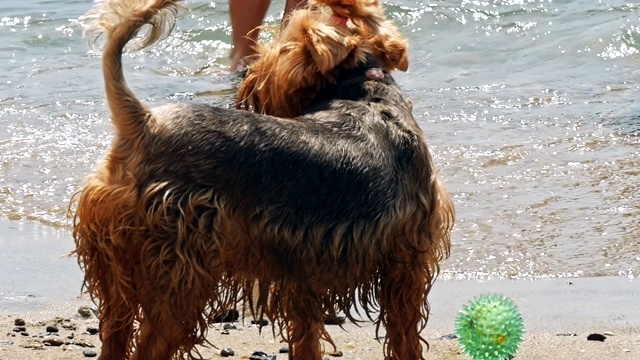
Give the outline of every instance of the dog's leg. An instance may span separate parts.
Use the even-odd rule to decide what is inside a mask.
[[[190,354],[194,349],[195,345],[201,342],[201,338],[193,336],[201,327],[197,320],[204,311],[205,307],[204,302],[194,300],[190,307],[182,307],[176,303],[163,301],[165,299],[147,298],[148,300],[142,304],[143,312],[136,349],[131,360],[171,360],[178,354]],[[183,314],[179,309],[186,310]],[[178,296],[169,296],[173,299]]]
[[[85,282],[93,298],[97,300],[99,307],[100,338],[102,345],[99,360],[119,360],[128,359],[132,348],[134,318],[137,314],[138,299],[132,275],[135,271],[126,255],[119,252],[122,248],[118,246],[122,239],[130,239],[135,237],[125,231],[111,232],[110,236],[99,235],[110,233],[107,228],[95,224],[108,224],[112,215],[106,209],[110,203],[112,208],[119,208],[116,202],[110,201],[88,201],[97,198],[88,196],[78,205],[79,213],[83,215],[83,219],[94,219],[103,216],[102,221],[93,223],[76,222],[74,233],[76,240],[76,251],[82,264],[84,264]],[[88,187],[83,194],[93,194],[92,189]],[[108,195],[98,192],[102,199],[107,199]]]
[[[146,280],[140,283],[140,303],[142,311],[136,348],[131,360],[168,360],[176,358],[197,358],[196,345],[202,344],[205,340],[208,327],[208,317],[205,311],[208,299],[218,299],[212,278],[207,272],[206,258],[198,255],[207,253],[206,247],[197,247],[208,243],[206,239],[190,233],[173,234],[169,232],[164,235],[171,239],[177,238],[183,240],[184,247],[174,247],[175,241],[169,240],[158,233],[142,251],[142,274],[138,275]],[[184,230],[186,226],[179,218],[177,222],[168,222]],[[161,218],[170,221],[171,217]]]
[[[178,350],[181,340],[175,332],[180,330],[168,322],[162,322],[152,323],[153,316],[150,316],[151,319],[144,319],[141,324],[139,337],[137,347],[132,357],[132,360],[168,360],[173,358],[173,356]]]
[[[290,347],[289,360],[320,360],[322,357],[322,349],[320,341],[325,331],[323,321],[323,312],[316,296],[306,288],[301,286],[299,287],[291,287],[285,303],[285,309],[287,325],[287,339]]]
[[[396,263],[388,264],[382,272],[384,276],[381,280],[380,305],[381,315],[381,321],[386,331],[386,337],[384,346],[385,360],[424,359],[422,352],[422,342],[426,342],[420,335],[420,331],[424,326],[426,319],[426,297],[430,286],[429,277],[424,275],[426,268],[412,260],[412,256],[409,250],[404,249],[394,252]],[[402,247],[398,246],[396,250]]]
[[[126,359],[131,346],[131,340],[133,332],[133,312],[129,311],[129,307],[123,302],[116,303],[112,302],[101,307],[100,311],[101,335],[102,346],[99,360],[119,360]],[[109,324],[110,332],[106,333],[103,328],[103,324]]]

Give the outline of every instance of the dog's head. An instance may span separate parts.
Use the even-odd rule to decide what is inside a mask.
[[[294,117],[300,115],[309,105],[312,98],[318,91],[334,81],[334,73],[341,69],[351,69],[364,62],[367,54],[371,54],[381,60],[380,66],[387,71],[398,69],[406,70],[408,66],[407,42],[391,22],[385,20],[383,10],[378,0],[314,0],[308,7],[294,11],[290,16],[285,27],[276,36],[271,44],[258,45],[258,59],[250,66],[237,94],[237,108],[282,117]]]
[[[386,20],[383,8],[379,0],[314,0],[318,3],[324,4],[329,7],[336,16],[347,19],[351,21],[350,27],[352,31],[357,32],[365,41],[370,51],[381,60],[385,69],[389,71],[394,70],[407,71],[409,66],[408,51],[408,43],[391,21]]]
[[[329,83],[317,93],[310,107],[309,112],[324,110],[332,100],[346,100],[350,101],[380,103],[391,109],[397,109],[402,115],[412,117],[412,103],[405,95],[389,72],[384,67],[384,62],[372,54],[368,54],[362,62],[352,69],[341,69],[335,72],[335,82]]]

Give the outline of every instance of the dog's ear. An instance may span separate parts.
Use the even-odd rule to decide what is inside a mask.
[[[376,19],[381,21],[384,17],[384,11],[379,0],[315,0],[316,2],[329,6],[334,13],[342,17],[350,19],[358,18],[367,19]]]
[[[390,68],[394,68],[401,71],[407,71],[409,66],[408,49],[406,41],[401,40],[399,41],[394,39],[386,43],[385,46],[386,53],[385,54],[389,67]]]
[[[387,70],[394,70],[407,71],[409,66],[408,51],[408,41],[404,38],[393,24],[389,21],[385,21],[380,29],[380,32],[370,40],[372,48],[376,50],[377,54]]]
[[[320,72],[324,75],[334,69],[350,56],[354,49],[359,46],[361,41],[359,37],[351,35],[345,31],[340,31],[338,28],[323,24],[317,26],[306,28],[306,46]]]

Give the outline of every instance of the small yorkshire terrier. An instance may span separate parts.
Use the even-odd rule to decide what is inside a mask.
[[[322,339],[336,348],[323,323],[324,314],[335,315],[336,306],[353,322],[355,306],[386,331],[383,351],[386,359],[424,359],[423,345],[429,345],[421,334],[430,315],[427,296],[437,276],[441,259],[448,256],[455,209],[437,174],[424,135],[411,113],[411,105],[387,70],[389,66],[372,51],[345,68],[329,69],[332,79],[323,84],[301,116],[289,119],[199,104],[172,104],[150,109],[135,96],[124,79],[122,63],[123,49],[145,25],[151,25],[142,38],[142,46],[148,46],[169,34],[174,24],[179,0],[103,0],[85,15],[88,34],[94,40],[103,35],[106,40],[102,62],[108,105],[116,134],[107,156],[74,199],[75,210],[73,236],[88,291],[99,306],[101,360],[163,360],[199,357],[197,345],[205,344],[208,327],[226,310],[243,301],[277,325],[290,348],[289,359],[321,360],[323,351]],[[306,101],[301,94],[291,93],[291,101]],[[255,300],[251,296],[254,284],[258,284]]]
[[[286,24],[270,43],[257,45],[256,60],[248,68],[237,94],[237,108],[274,116],[291,118],[302,114],[303,110],[307,109],[315,94],[328,82],[332,82],[334,69],[350,69],[362,62],[367,54],[372,54],[381,61],[384,69],[388,71],[397,70],[406,71],[408,67],[408,43],[393,24],[385,18],[384,12],[379,0],[311,0],[308,6],[293,11],[287,20]]]

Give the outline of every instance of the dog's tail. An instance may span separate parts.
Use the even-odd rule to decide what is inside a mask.
[[[145,127],[150,111],[148,107],[138,100],[128,86],[124,78],[122,67],[122,55],[125,47],[138,33],[144,25],[150,25],[149,30],[144,33],[138,42],[139,48],[144,48],[167,36],[174,27],[180,0],[96,0],[96,5],[81,18],[86,22],[85,36],[94,47],[100,38],[104,38],[103,71],[107,99],[113,122],[119,135],[126,138],[137,138]]]

